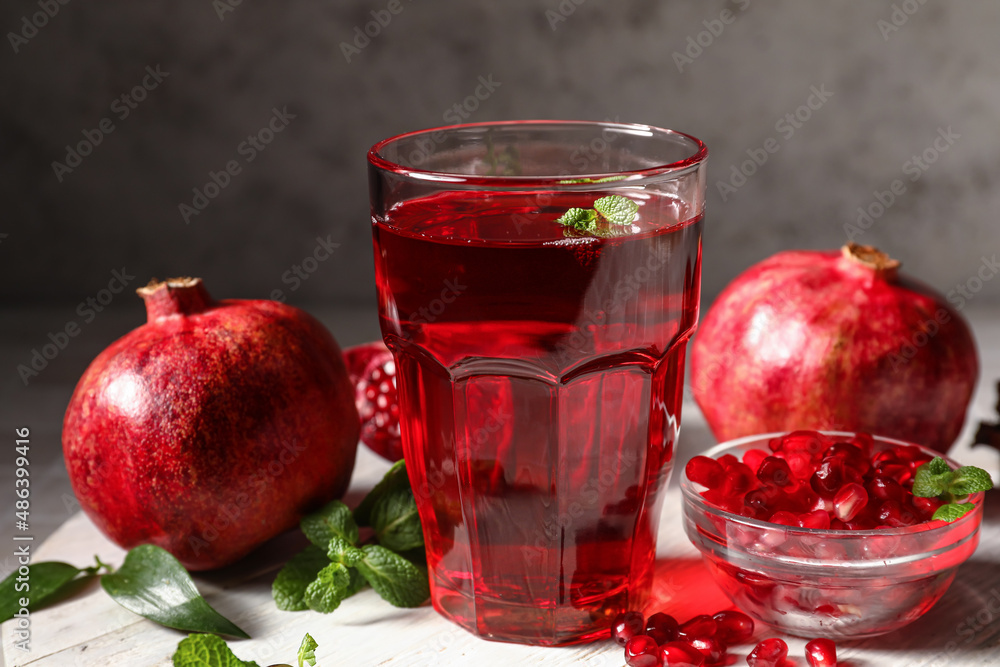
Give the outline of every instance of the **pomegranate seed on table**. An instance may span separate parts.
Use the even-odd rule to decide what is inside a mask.
[[[747,615],[739,611],[731,610],[727,610],[716,613],[713,617],[717,623],[716,638],[724,645],[738,644],[748,641],[754,633],[754,620]]]
[[[681,639],[700,637],[714,637],[717,630],[717,622],[713,617],[703,614],[692,618],[680,625],[678,634]]]
[[[809,667],[837,667],[836,645],[832,640],[824,638],[812,640],[806,644],[805,653]]]
[[[834,507],[834,515],[842,521],[848,522],[858,516],[865,507],[868,501],[868,496],[866,491],[861,485],[854,483],[848,483],[841,487],[834,497],[833,501]]]
[[[716,460],[709,457],[699,455],[694,457],[688,461],[685,468],[685,472],[688,478],[692,481],[713,490],[722,485],[726,478],[726,472],[722,465]]]
[[[681,641],[672,641],[660,647],[661,656],[663,667],[701,667],[705,662],[705,656],[697,649],[685,642]]]
[[[674,617],[668,614],[660,612],[650,615],[646,622],[646,634],[653,638],[658,644],[662,645],[677,638],[679,629],[679,623]]]
[[[698,637],[688,640],[688,644],[693,648],[701,652],[705,659],[705,666],[711,666],[719,665],[722,660],[726,657],[726,650],[724,646],[714,638],[710,637]]]
[[[625,656],[626,662],[629,667],[659,667],[662,663],[659,646],[653,638],[647,635],[637,635],[628,640],[625,646]]]
[[[642,614],[636,611],[627,611],[618,615],[614,620],[611,627],[611,638],[616,641],[619,645],[624,646],[634,637],[643,634],[645,627],[645,620]]]
[[[780,667],[787,656],[788,648],[786,642],[778,638],[769,638],[759,642],[746,658],[747,663],[749,667]]]

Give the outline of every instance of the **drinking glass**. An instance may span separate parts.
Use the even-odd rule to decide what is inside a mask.
[[[463,125],[408,133],[379,142],[368,152],[370,193],[380,326],[396,365],[404,453],[425,536],[433,605],[440,613],[482,638],[531,644],[559,645],[605,638],[612,619],[626,609],[642,609],[650,591],[663,490],[670,475],[680,420],[685,349],[698,317],[706,146],[693,136],[643,125],[571,121],[519,121]],[[599,198],[626,197],[638,209],[631,221],[601,215],[579,229],[556,221],[572,208],[592,209]]]

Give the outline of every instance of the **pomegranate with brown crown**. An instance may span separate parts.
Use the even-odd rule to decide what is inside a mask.
[[[192,571],[231,564],[268,539],[296,525],[302,515],[345,493],[353,468],[360,428],[353,392],[338,345],[323,325],[303,311],[271,300],[212,300],[199,278],[184,278],[153,283],[137,291],[145,303],[149,321],[108,346],[90,365],[76,387],[63,422],[63,448],[70,479],[83,510],[106,535],[125,549],[146,542],[166,548]]]
[[[695,397],[717,439],[726,440],[752,434],[804,429],[864,431],[922,444],[945,453],[960,433],[978,375],[978,357],[973,337],[963,317],[938,293],[899,272],[899,263],[877,249],[852,243],[837,251],[784,251],[747,269],[722,292],[704,318],[692,346],[691,383]]]

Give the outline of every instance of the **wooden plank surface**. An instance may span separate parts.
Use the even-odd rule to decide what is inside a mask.
[[[278,612],[271,598],[270,583],[281,563],[304,543],[294,532],[278,538],[236,566],[208,575],[195,575],[197,585],[212,605],[250,633],[253,639],[230,641],[238,657],[265,665],[291,661],[303,634],[308,631],[319,642],[318,665],[498,665],[523,664],[615,666],[624,664],[622,650],[609,642],[566,648],[527,647],[479,640],[436,614],[429,606],[407,611],[391,607],[369,589],[348,600],[333,614]],[[840,642],[841,659],[853,667],[918,667],[1000,665],[1000,491],[990,492],[980,546],[972,560],[962,567],[949,592],[929,614],[898,633],[856,643]],[[2,626],[4,663],[13,667],[68,667],[99,665],[166,665],[183,634],[156,625],[117,606],[95,582],[71,599],[31,615],[31,651],[26,653],[14,647],[12,620]],[[664,608],[682,618],[731,606],[714,584],[683,532],[680,521],[680,494],[672,484],[665,505],[654,594]],[[76,514],[34,552],[34,561],[63,560],[80,566],[92,561],[95,554],[108,563],[119,565],[125,553],[102,536],[83,514]],[[348,500],[354,502],[378,479],[387,466],[364,451]],[[803,640],[786,637],[799,666],[804,665]],[[739,665],[750,646],[733,649]],[[777,635],[761,627],[756,638]]]

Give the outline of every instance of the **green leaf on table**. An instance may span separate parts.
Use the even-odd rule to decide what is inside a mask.
[[[410,488],[406,487],[385,493],[376,502],[371,513],[371,524],[374,529],[379,544],[391,550],[399,552],[411,550],[424,545],[423,534],[414,496]]]
[[[957,468],[953,473],[953,478],[947,490],[955,496],[959,497],[983,491],[987,491],[993,488],[993,482],[988,472],[977,467],[971,466],[966,466]]]
[[[377,501],[385,494],[403,488],[409,488],[409,480],[406,472],[404,460],[399,460],[387,471],[385,475],[365,497],[353,513],[354,518],[359,526],[371,526],[371,513]]]
[[[327,557],[330,561],[343,564],[349,567],[355,566],[364,556],[363,551],[340,537],[335,537],[330,540],[326,554]]]
[[[351,579],[350,572],[347,567],[340,563],[330,563],[318,573],[317,578],[308,585],[304,595],[304,599],[309,608],[320,613],[329,613],[335,610],[351,593]]]
[[[322,569],[330,564],[330,560],[322,548],[311,544],[291,559],[285,565],[279,572],[272,585],[272,594],[278,609],[286,611],[302,611],[309,608],[305,600],[305,592],[309,585],[315,580]]]
[[[213,634],[192,634],[180,641],[172,659],[173,667],[258,667],[257,663],[252,661],[243,661],[236,657],[224,640]]]
[[[343,538],[352,544],[356,544],[359,536],[359,530],[351,511],[344,503],[335,499],[316,512],[306,515],[299,524],[303,532],[312,543],[321,548],[325,549],[332,538],[337,537]]]
[[[236,637],[249,638],[248,634],[213,609],[199,593],[189,574],[176,558],[165,550],[154,545],[145,544],[136,547],[129,551],[120,569],[101,578],[101,586],[121,606],[164,626],[180,630],[223,634]]]
[[[378,594],[391,604],[398,607],[417,607],[430,597],[428,574],[400,555],[379,545],[368,545],[363,547],[364,557],[356,566],[364,578]]]
[[[312,666],[316,665],[315,649],[319,646],[312,636],[306,633],[303,638],[298,651],[298,667],[303,667],[305,662]]]
[[[638,211],[638,204],[633,200],[623,196],[617,195],[611,195],[600,198],[594,202],[593,208],[604,218],[613,224],[620,225],[628,225],[633,222]]]
[[[67,589],[80,573],[86,571],[64,562],[50,561],[27,565],[28,573],[23,575],[16,569],[0,583],[0,623],[13,618],[24,605],[29,611],[34,611],[53,599],[57,598],[60,593]],[[23,598],[28,605],[20,604]]]
[[[932,516],[932,520],[941,520],[949,522],[955,521],[974,509],[975,505],[972,503],[952,503],[940,506]]]

